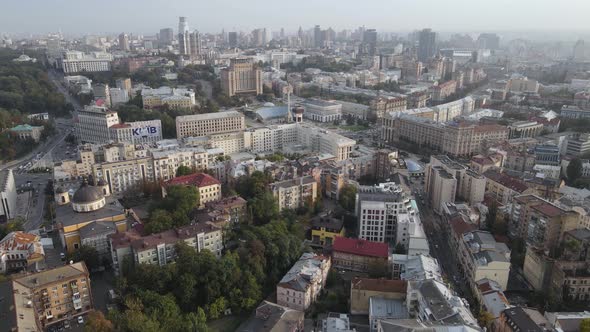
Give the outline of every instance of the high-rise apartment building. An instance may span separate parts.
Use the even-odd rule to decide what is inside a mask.
[[[238,33],[236,32],[228,32],[228,43],[230,48],[234,48],[238,46]]]
[[[483,33],[481,34],[480,34],[477,41],[478,43],[478,47],[481,49],[486,49],[495,50],[499,49],[500,41],[500,39],[498,35],[494,33]]]
[[[181,55],[190,55],[190,36],[188,22],[186,18],[187,17],[179,17],[178,40],[179,47],[179,51]]]
[[[557,248],[561,243],[565,232],[575,229],[580,228],[580,214],[572,210],[566,210],[554,204],[535,195],[522,195],[514,198],[508,230],[511,237],[524,239],[530,245],[545,250],[552,250]]]
[[[89,272],[84,262],[79,262],[36,273],[26,275],[12,279],[12,291],[10,296],[14,296],[14,309],[16,316],[16,331],[44,331],[65,321],[87,313],[93,309],[93,300],[91,292]]]
[[[128,51],[130,50],[129,39],[128,35],[124,33],[121,33],[118,38],[119,40],[119,49],[123,51]]]
[[[110,110],[105,107],[95,106],[87,106],[76,112],[75,120],[77,129],[78,138],[80,142],[97,143],[106,143],[111,140],[109,127],[119,123],[118,113]]]
[[[160,29],[159,36],[159,41],[160,45],[171,45],[174,39],[174,33],[172,28],[162,28],[164,29]]]
[[[235,58],[231,60],[229,68],[223,69],[221,72],[221,84],[224,91],[229,97],[239,94],[253,94],[258,95],[263,93],[262,84],[261,70],[255,67],[253,60],[249,58]]]
[[[409,235],[408,223],[402,223],[401,221],[407,219],[412,221],[418,212],[412,204],[410,195],[404,191],[402,187],[394,183],[383,183],[375,187],[362,186],[356,196],[356,213],[359,225],[359,238],[375,242],[389,242],[398,244],[398,233],[402,237]],[[407,246],[408,240],[399,242]]]
[[[286,209],[290,209],[295,210],[308,204],[312,207],[318,197],[317,183],[312,176],[306,176],[302,177],[270,184],[270,189],[278,203],[279,211]]]
[[[456,196],[472,205],[483,202],[486,186],[486,178],[465,166],[455,161],[444,155],[431,156],[431,159],[425,170],[425,191],[430,199],[431,205],[436,212],[441,213],[445,203],[454,203]]]
[[[189,34],[190,55],[193,56],[197,56],[201,55],[202,51],[202,46],[200,33],[196,30]]]
[[[176,119],[177,138],[206,136],[208,135],[245,130],[245,119],[242,113],[235,111],[224,112],[179,116]]]
[[[17,194],[15,181],[12,169],[7,169],[0,171],[0,216],[2,216],[8,220],[17,217],[16,203],[17,199]]]
[[[424,29],[419,32],[418,50],[417,54],[418,60],[422,62],[426,62],[436,54],[436,33],[429,29]]]
[[[372,56],[376,55],[377,51],[377,33],[375,29],[368,29],[364,31],[363,35],[363,39],[362,43],[363,53],[368,54],[366,55]]]
[[[317,48],[322,48],[324,45],[324,35],[319,25],[316,25],[314,28],[314,32],[313,36],[314,46]]]

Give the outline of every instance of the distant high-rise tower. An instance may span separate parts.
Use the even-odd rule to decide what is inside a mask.
[[[238,36],[237,32],[228,32],[228,43],[230,48],[234,48],[237,47],[238,43]]]
[[[123,33],[121,33],[118,38],[119,40],[119,46],[120,50],[127,51],[131,50],[130,49],[129,44],[129,38],[127,34]]]
[[[230,97],[239,94],[252,94],[257,95],[262,94],[262,87],[261,70],[255,67],[252,58],[231,58],[229,68],[226,68],[221,71],[221,85],[224,92]]]
[[[573,59],[576,60],[584,60],[585,58],[585,42],[582,40],[578,40],[574,46],[573,51]]]
[[[190,38],[188,22],[187,23],[186,17],[179,17],[179,25],[178,36],[179,48],[180,54],[185,55],[190,55]]]
[[[317,48],[322,48],[324,44],[324,40],[322,31],[319,25],[316,25],[314,29],[314,46]]]
[[[196,30],[190,34],[189,42],[190,46],[190,55],[193,56],[197,56],[201,54],[202,47],[201,42],[200,33]]]
[[[174,38],[173,31],[173,29],[171,28],[162,28],[164,29],[160,29],[159,37],[159,41],[161,45],[171,45]]]
[[[499,46],[500,40],[499,36],[494,33],[483,33],[479,35],[478,40],[478,45],[480,49],[486,49],[495,50],[499,49]]]
[[[436,33],[429,29],[424,29],[419,32],[418,56],[418,61],[425,62],[436,54]]]
[[[363,53],[367,54],[370,56],[372,56],[376,55],[377,35],[377,33],[375,29],[368,29],[364,31],[363,36]]]

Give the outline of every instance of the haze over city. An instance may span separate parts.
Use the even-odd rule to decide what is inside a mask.
[[[308,27],[319,24],[336,29],[353,28],[359,25],[367,25],[386,32],[407,31],[426,26],[442,31],[466,32],[473,31],[567,31],[586,32],[590,29],[586,16],[590,9],[590,2],[583,0],[568,0],[556,2],[552,0],[504,0],[486,1],[452,0],[445,1],[431,0],[408,1],[404,0],[371,0],[359,2],[352,0],[308,0],[279,2],[267,0],[243,1],[224,0],[208,1],[178,0],[166,1],[152,0],[106,1],[33,0],[29,1],[4,1],[0,13],[0,32],[23,33],[46,33],[61,30],[67,34],[127,31],[133,33],[148,34],[166,25],[173,26],[178,16],[186,16],[190,18],[193,27],[203,32],[217,32],[221,30],[246,30],[261,26],[276,29],[284,28],[293,33],[299,26]]]

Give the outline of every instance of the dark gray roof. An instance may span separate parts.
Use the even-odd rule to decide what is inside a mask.
[[[98,221],[90,223],[79,229],[80,238],[83,239],[100,236],[105,236],[116,233],[116,228],[114,223],[110,222]]]
[[[103,198],[104,196],[102,192],[99,187],[90,186],[85,182],[75,193],[72,200],[75,203],[88,203],[97,201]]]
[[[534,322],[521,307],[515,307],[504,310],[503,313],[508,319],[515,324],[519,331],[536,332],[541,332],[544,330]]]

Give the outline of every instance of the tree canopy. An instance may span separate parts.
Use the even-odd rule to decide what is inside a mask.
[[[156,203],[151,206],[150,217],[145,229],[148,234],[164,231],[172,228],[186,225],[190,223],[189,214],[200,205],[200,197],[199,190],[194,186],[185,186],[179,185],[177,186],[170,186],[166,188],[167,195]]]
[[[352,212],[355,208],[356,197],[357,189],[353,186],[349,184],[347,184],[341,188],[339,196],[339,202],[342,207],[347,210]]]
[[[273,291],[278,281],[300,256],[302,251],[301,239],[294,234],[300,234],[295,223],[289,224],[283,221],[274,221],[262,226],[243,226],[235,236],[241,240],[236,250],[228,251],[219,259],[207,250],[198,252],[184,243],[179,243],[176,247],[176,263],[162,266],[145,264],[141,264],[125,271],[118,284],[119,292],[125,297],[122,310],[111,314],[111,319],[119,331],[159,331],[165,327],[167,331],[206,331],[206,319],[216,319],[222,316],[226,309],[230,309],[234,313],[248,313],[268,294]]]

